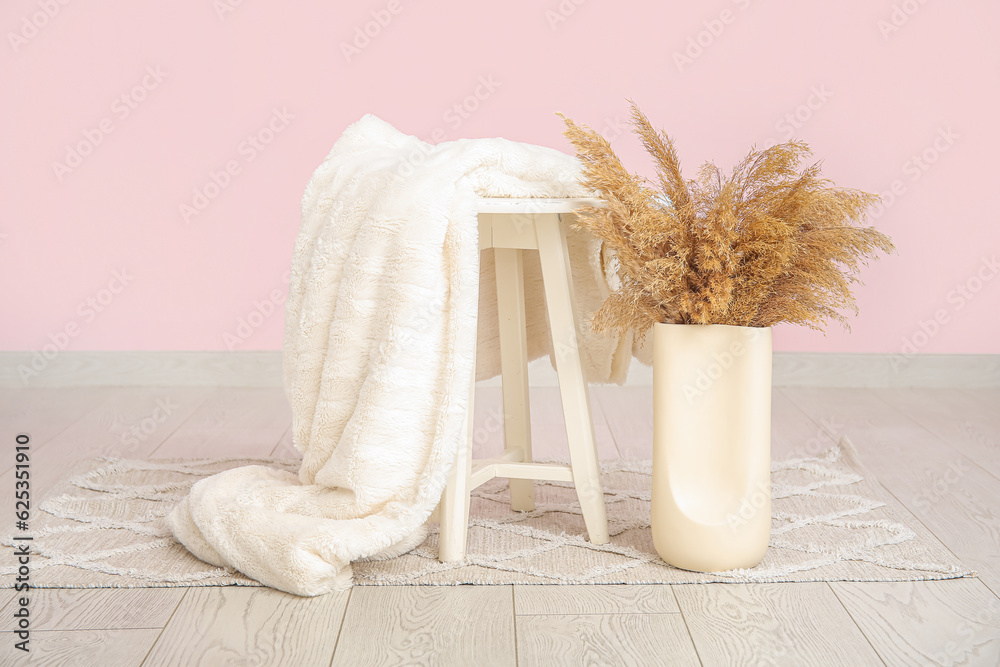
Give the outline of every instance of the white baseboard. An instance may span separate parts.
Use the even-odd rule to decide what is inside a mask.
[[[62,351],[47,359],[38,352],[0,352],[0,388],[83,386],[230,386],[259,387],[282,386],[281,352],[275,351],[239,352],[154,352],[144,351],[88,352]],[[775,352],[773,364],[773,383],[777,386],[879,387],[1000,387],[1000,355],[915,355],[907,358],[883,354],[801,353]],[[529,367],[530,385],[535,386],[557,386],[557,375],[546,357],[532,362]],[[633,360],[626,385],[652,385],[652,369]],[[481,386],[499,386],[499,378],[484,381]]]
[[[773,356],[772,377],[774,386],[880,387],[1000,387],[1000,355],[916,355],[904,358],[898,355],[825,353],[775,352]],[[557,376],[548,359],[543,357],[529,364],[530,385],[535,386],[558,386]],[[646,386],[652,385],[653,369],[633,359],[630,367],[627,385]],[[499,377],[479,384],[499,386]]]

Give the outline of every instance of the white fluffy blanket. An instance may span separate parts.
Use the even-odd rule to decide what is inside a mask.
[[[203,562],[234,568],[270,587],[308,597],[351,586],[351,561],[392,556],[413,548],[425,538],[427,520],[439,501],[458,447],[466,438],[463,426],[478,334],[478,378],[499,373],[492,254],[478,251],[476,196],[525,197],[587,196],[579,184],[577,159],[551,149],[498,139],[462,140],[431,146],[368,114],[347,129],[309,182],[303,199],[301,228],[294,249],[284,344],[284,383],[293,414],[293,443],[304,457],[298,476],[262,466],[239,467],[199,481],[168,516],[174,536]],[[593,312],[607,294],[599,244],[583,232],[570,232],[571,254],[580,312]],[[595,336],[583,322],[579,330],[589,379],[622,382],[631,356],[631,342]],[[529,355],[534,358],[551,351],[537,262],[526,264]]]

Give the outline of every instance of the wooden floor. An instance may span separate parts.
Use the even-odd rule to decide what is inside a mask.
[[[773,399],[773,456],[816,453],[844,435],[850,436],[877,480],[912,513],[901,520],[924,525],[981,577],[939,582],[761,584],[757,585],[357,587],[348,592],[306,599],[270,590],[229,587],[154,589],[32,590],[32,659],[13,649],[13,591],[0,591],[0,665],[137,665],[537,665],[925,665],[1000,665],[1000,390],[778,388]],[[134,457],[292,456],[289,409],[280,389],[130,388],[0,389],[0,421],[4,437],[23,430],[33,434],[33,496],[38,499],[75,459],[105,454]],[[601,457],[651,457],[651,388],[594,387],[593,402]],[[533,435],[538,458],[564,455],[565,442],[556,390],[541,387],[532,393]],[[477,400],[478,441],[484,450],[499,447],[498,389],[480,388]],[[14,489],[10,442],[2,466],[2,489]]]

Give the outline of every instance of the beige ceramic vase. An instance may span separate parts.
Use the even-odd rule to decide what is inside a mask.
[[[763,559],[769,540],[771,520],[770,505],[770,425],[772,349],[772,329],[718,325],[655,324],[654,329],[654,437],[651,523],[655,549],[666,563],[682,569],[706,572],[753,567]]]

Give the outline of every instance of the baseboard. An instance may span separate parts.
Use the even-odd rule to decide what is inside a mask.
[[[39,352],[0,352],[0,387],[121,386],[230,386],[259,387],[282,386],[281,352],[275,351],[239,352],[150,352],[146,351],[92,352],[62,351],[47,359]],[[902,358],[898,355],[775,352],[773,364],[773,383],[778,386],[885,387],[1000,387],[1000,355],[916,355]],[[546,357],[529,364],[530,385],[535,386],[557,386],[557,375]],[[627,385],[652,385],[652,368],[633,360]],[[482,382],[481,386],[499,386],[499,378]]]
[[[885,354],[807,353],[793,352],[775,352],[773,356],[772,381],[775,386],[880,387],[1000,387],[1000,355],[915,355],[907,357]],[[530,382],[531,386],[558,386],[557,376],[548,359],[539,359],[529,365]],[[627,385],[652,385],[653,369],[633,359],[630,367]],[[499,384],[499,378],[481,384]]]

